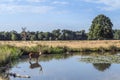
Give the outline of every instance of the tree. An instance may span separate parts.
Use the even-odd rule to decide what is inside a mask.
[[[99,15],[96,17],[95,18],[92,22],[92,24],[89,30],[88,39],[113,39],[113,33],[112,29],[113,25],[110,19],[108,18],[110,17],[106,17],[106,16],[102,14],[100,15]]]
[[[38,37],[37,35],[38,39],[39,40],[43,40],[44,36],[43,32],[38,33]]]
[[[118,39],[116,40],[120,39],[120,30],[114,30],[114,39]]]
[[[17,32],[16,31],[12,31],[11,34],[11,40],[14,40],[12,41],[17,40]]]
[[[23,28],[22,26],[22,30],[21,34],[22,40],[26,40],[27,37],[26,28]]]
[[[59,36],[61,35],[61,30],[59,29],[55,30],[52,31],[52,32],[54,39],[55,40],[59,40]]]

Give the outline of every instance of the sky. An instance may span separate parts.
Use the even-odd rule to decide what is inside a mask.
[[[55,29],[67,29],[75,31],[83,30],[87,30],[85,31],[88,32],[92,21],[97,15],[102,14],[103,14],[110,18],[114,26],[113,25],[113,29],[120,29],[120,7],[120,0],[0,0],[0,31],[10,31],[14,30],[20,32],[22,27],[26,27],[28,31],[51,31]]]

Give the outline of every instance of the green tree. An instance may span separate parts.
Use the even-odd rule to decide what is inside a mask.
[[[120,39],[120,30],[114,30],[114,39],[118,39],[116,40]]]
[[[11,34],[11,40],[17,40],[17,32],[16,31],[12,31]]]
[[[30,38],[31,42],[32,41],[36,40],[36,36],[35,35],[31,35]]]
[[[113,25],[110,19],[108,18],[110,17],[106,17],[106,16],[102,14],[100,15],[99,15],[96,17],[95,18],[92,22],[92,24],[89,30],[88,39],[113,39],[113,33],[112,29]]]
[[[59,29],[55,30],[52,31],[52,32],[54,39],[55,40],[59,40],[59,36],[61,35],[61,30]]]

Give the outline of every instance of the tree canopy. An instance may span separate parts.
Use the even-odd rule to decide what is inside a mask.
[[[106,15],[101,14],[99,15],[93,19],[92,24],[89,30],[88,39],[113,39],[113,30],[112,29],[113,25],[110,19],[109,18],[109,17],[104,16]]]
[[[37,31],[35,32],[31,31],[33,32],[27,31],[26,32],[26,28],[22,28],[22,32],[19,33],[15,31],[6,32],[4,31],[0,32],[0,40],[25,40],[23,41],[28,40],[32,40],[30,41],[39,40],[86,40],[87,38],[87,33],[86,35],[85,30],[78,31],[74,31],[63,29],[65,30],[59,30],[61,29],[54,30],[51,32],[43,32]]]

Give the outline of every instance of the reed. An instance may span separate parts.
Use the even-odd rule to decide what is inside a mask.
[[[22,54],[21,50],[16,47],[7,45],[0,45],[0,64],[6,63],[11,60],[11,61],[18,58],[18,57],[22,55]]]

